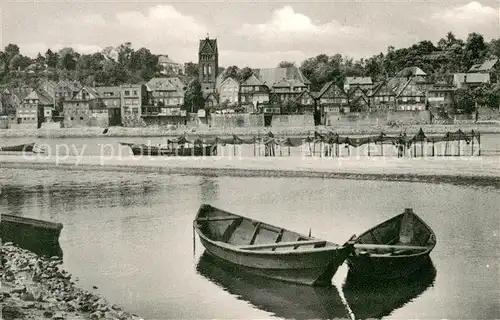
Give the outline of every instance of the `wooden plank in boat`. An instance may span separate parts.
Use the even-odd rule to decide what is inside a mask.
[[[307,241],[303,241],[285,242],[271,244],[253,245],[249,245],[237,246],[237,248],[244,250],[251,250],[268,249],[282,247],[293,247],[307,245],[311,245],[324,244],[327,242],[324,240],[311,240]]]
[[[225,217],[201,217],[196,219],[196,221],[220,221],[231,220],[235,220],[241,218],[241,217],[232,216],[229,216]]]
[[[357,249],[363,249],[367,250],[374,249],[397,250],[416,250],[416,251],[420,250],[424,250],[428,249],[427,247],[423,246],[418,246],[398,245],[392,245],[372,244],[354,244],[354,248]]]

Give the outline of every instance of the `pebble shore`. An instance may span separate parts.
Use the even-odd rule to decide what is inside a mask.
[[[0,302],[1,308],[0,319],[6,320],[23,319],[44,319],[65,320],[101,319],[118,320],[142,320],[141,318],[125,311],[115,305],[111,305],[104,299],[95,294],[77,287],[70,274],[61,268],[62,261],[57,257],[46,258],[38,256],[31,252],[15,246],[11,243],[5,243],[0,248],[1,263],[0,268],[1,279],[0,294]]]

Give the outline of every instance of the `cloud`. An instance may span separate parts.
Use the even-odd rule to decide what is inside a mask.
[[[438,28],[445,30],[452,30],[460,36],[466,36],[472,32],[477,32],[482,33],[486,36],[491,37],[498,37],[500,30],[500,8],[494,8],[474,1],[464,5],[446,9],[436,12],[431,15],[432,22],[435,23]]]
[[[288,61],[295,62],[298,67],[302,61],[309,57],[306,53],[300,50],[281,51],[267,51],[263,52],[255,51],[222,50],[221,50],[219,53],[219,62],[221,66],[227,67],[233,65],[239,66],[241,68],[245,67],[260,68],[276,67],[280,61]]]
[[[333,20],[323,24],[316,24],[307,16],[303,14],[295,12],[291,6],[286,6],[273,12],[272,19],[266,23],[258,24],[244,24],[236,30],[236,34],[252,37],[256,37],[262,40],[273,40],[278,41],[282,40],[312,37],[318,37],[323,39],[327,36],[344,37],[352,35],[360,35],[362,31],[360,28],[351,26],[344,26]]]
[[[207,28],[199,21],[189,15],[185,15],[170,5],[159,5],[149,8],[146,14],[136,11],[129,11],[117,13],[116,16],[117,27],[121,29],[124,34],[139,38],[144,38],[149,41],[153,40],[159,42],[174,44],[193,42],[197,42],[199,38],[207,32]]]
[[[54,52],[56,52],[64,48],[68,47],[73,48],[73,50],[79,53],[84,54],[91,54],[96,52],[100,52],[102,49],[99,45],[85,44],[63,44],[59,43],[51,45],[48,45],[44,43],[38,42],[34,43],[28,43],[20,44],[19,46],[22,54],[29,56],[34,57],[39,53],[43,54],[49,49]]]
[[[88,14],[90,15],[86,15],[82,16],[78,19],[80,23],[85,25],[88,26],[102,26],[106,25],[106,21],[105,20],[102,16],[101,14]]]

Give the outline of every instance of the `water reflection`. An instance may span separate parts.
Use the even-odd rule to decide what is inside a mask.
[[[415,274],[414,274],[410,280],[406,279],[402,279],[375,283],[359,282],[351,275],[348,276],[343,287],[344,295],[356,319],[381,318],[390,315],[393,311],[402,307],[406,304],[419,296],[429,288],[433,286],[436,275],[436,268],[429,257],[425,266]]]
[[[343,303],[336,287],[324,288],[316,288],[308,286],[290,284],[283,282],[253,276],[242,271],[204,252],[201,257],[197,265],[197,272],[241,300],[247,301],[259,309],[273,314],[278,317],[284,318],[303,319],[316,319],[349,318],[349,314],[346,307]]]

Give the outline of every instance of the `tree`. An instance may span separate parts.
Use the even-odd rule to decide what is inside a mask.
[[[55,68],[57,67],[58,57],[57,53],[53,53],[49,48],[45,54],[46,62],[48,67]]]
[[[198,109],[202,109],[204,106],[204,99],[203,94],[201,89],[201,85],[198,79],[194,79],[194,80],[190,82],[186,91],[184,100],[185,102],[185,109],[191,112],[197,112]]]
[[[461,88],[455,91],[455,96],[456,112],[460,113],[471,114],[475,111],[475,101],[474,96],[470,90]]]
[[[244,82],[245,81],[253,75],[253,73],[252,69],[248,67],[245,67],[239,71],[238,75],[238,79],[240,82]]]
[[[13,57],[10,60],[9,66],[9,70],[23,70],[27,68],[32,62],[33,61],[29,58],[20,54],[18,54]]]
[[[190,77],[194,77],[198,78],[199,75],[197,63],[189,62],[185,64],[185,74]]]
[[[293,67],[295,66],[295,62],[283,61],[281,61],[278,65],[279,68],[284,68]]]

